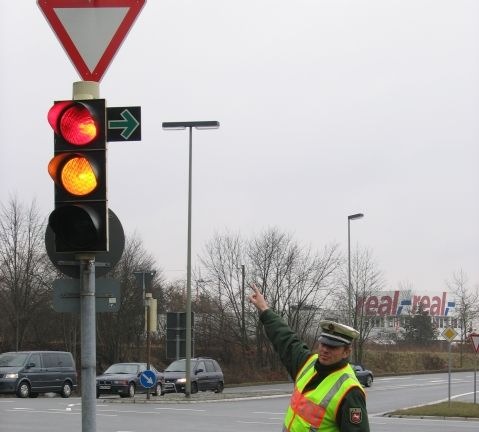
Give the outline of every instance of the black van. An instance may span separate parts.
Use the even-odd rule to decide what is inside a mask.
[[[14,393],[20,398],[37,397],[39,393],[57,393],[66,398],[70,397],[72,391],[76,389],[77,385],[77,373],[72,354],[68,352],[54,351],[20,351],[0,354],[0,393]]]

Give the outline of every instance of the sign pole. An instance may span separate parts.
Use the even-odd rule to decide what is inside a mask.
[[[151,315],[150,306],[150,300],[152,297],[151,293],[147,295],[149,297],[145,297],[146,313],[146,340],[147,346],[146,355],[147,365],[147,369],[150,370],[150,357],[151,347],[150,330],[151,332],[150,325],[150,313]],[[147,392],[147,400],[150,400],[150,390],[148,387]]]
[[[477,390],[476,392],[477,386],[477,378],[476,380],[477,372],[477,357],[478,357],[476,352],[475,361],[474,378],[474,404],[476,404],[476,396]]]
[[[448,341],[448,403],[450,408],[451,402],[451,346],[452,342],[457,335],[457,333],[454,328],[450,327],[448,327],[442,332],[442,336]]]
[[[96,335],[95,331],[96,327],[95,304],[95,254],[85,254],[77,256],[81,263],[80,282],[81,286],[80,297],[81,319],[81,372],[82,422],[82,432],[96,432]]]
[[[448,405],[450,408],[451,404],[451,341],[449,341],[448,344]]]
[[[476,404],[477,396],[477,366],[478,362],[479,344],[479,334],[475,333],[471,333],[469,337],[471,340],[475,353],[475,359],[474,380],[474,404]]]

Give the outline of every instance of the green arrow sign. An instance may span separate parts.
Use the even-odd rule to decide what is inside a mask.
[[[141,140],[141,107],[107,107],[107,123],[108,127],[107,138],[108,141],[136,141]]]
[[[108,129],[122,129],[121,136],[126,140],[128,140],[135,130],[139,125],[139,122],[133,116],[128,109],[126,109],[121,112],[122,120],[114,120],[108,121]]]

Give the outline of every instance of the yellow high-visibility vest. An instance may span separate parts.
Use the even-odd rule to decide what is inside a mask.
[[[342,368],[333,372],[324,379],[319,386],[303,394],[302,392],[311,379],[317,374],[314,366],[318,358],[318,354],[313,354],[306,362],[296,377],[295,386],[284,421],[283,432],[297,432],[312,431],[339,432],[339,429],[335,421],[337,412],[341,402],[348,391],[353,387],[357,387],[364,391],[358,381],[352,368],[349,364]]]

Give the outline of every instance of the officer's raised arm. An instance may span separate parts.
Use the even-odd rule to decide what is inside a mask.
[[[253,292],[249,297],[249,302],[255,306],[260,312],[262,312],[270,308],[269,307],[269,306],[265,299],[263,295],[254,283],[252,286]]]

